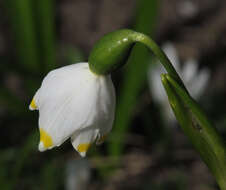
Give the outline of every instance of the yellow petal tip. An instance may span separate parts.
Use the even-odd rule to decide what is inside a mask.
[[[91,143],[82,143],[77,146],[77,150],[81,155],[85,155],[85,154],[91,145]]]
[[[40,128],[40,142],[39,147],[40,151],[44,151],[44,149],[51,148],[53,146],[53,142],[51,137],[44,129]]]
[[[36,110],[37,108],[37,106],[35,102],[34,97],[31,102],[29,107],[31,111],[32,110]]]

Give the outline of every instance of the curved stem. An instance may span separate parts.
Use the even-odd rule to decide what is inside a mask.
[[[178,81],[183,88],[187,91],[183,83],[170,61],[165,54],[157,44],[148,36],[142,33],[127,29],[122,29],[124,30],[119,30],[108,34],[102,37],[95,45],[89,56],[89,65],[91,70],[95,73],[99,75],[104,75],[109,74],[121,67],[125,64],[129,53],[131,49],[135,43],[140,43],[146,46],[158,58],[165,69],[174,79]]]
[[[150,37],[146,35],[141,33],[135,32],[132,36],[135,41],[143,44],[150,49],[159,60],[167,72],[174,78],[182,85],[184,89],[186,89],[181,79],[177,73],[175,69],[170,61],[166,55],[162,50]]]

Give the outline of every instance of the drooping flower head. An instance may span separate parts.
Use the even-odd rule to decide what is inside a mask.
[[[95,75],[89,68],[88,63],[79,63],[63,67],[52,71],[45,77],[40,87],[37,91],[29,107],[32,110],[39,110],[39,127],[40,135],[39,150],[44,151],[60,145],[69,138],[71,138],[71,142],[74,148],[83,156],[85,156],[87,150],[94,141],[100,143],[110,131],[112,127],[114,118],[115,106],[115,90],[110,75]]]

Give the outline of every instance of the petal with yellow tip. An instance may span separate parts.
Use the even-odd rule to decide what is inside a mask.
[[[39,108],[38,103],[39,95],[39,91],[41,90],[37,90],[37,91],[34,96],[29,106],[29,109],[32,110],[38,110]]]
[[[39,151],[43,151],[52,147],[53,147],[53,142],[51,137],[44,129],[40,128],[40,140],[39,147]]]
[[[95,141],[98,134],[99,133],[97,129],[88,129],[86,130],[81,130],[79,131],[71,137],[71,142],[73,146],[78,152],[82,157],[84,157],[92,142],[93,143]]]
[[[90,69],[88,63],[79,63],[56,69],[48,73],[34,97],[35,104],[39,111],[39,125],[41,137],[38,150],[43,151],[60,145],[69,138],[71,139],[73,147],[79,152],[81,156],[85,156],[86,152],[86,148],[79,144],[93,143],[99,133],[104,134],[111,129],[114,117],[115,103],[115,90],[110,75],[95,75]]]
[[[91,145],[90,143],[82,143],[78,145],[77,150],[79,153],[86,152],[87,152],[87,151]]]
[[[36,104],[34,98],[33,98],[29,106],[29,109],[32,110],[37,110],[38,109]]]

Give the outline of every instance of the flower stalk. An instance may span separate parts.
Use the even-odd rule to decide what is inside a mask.
[[[126,63],[126,60],[131,49],[135,43],[140,43],[144,45],[158,58],[165,69],[169,74],[177,80],[184,89],[186,89],[182,81],[168,58],[158,45],[148,36],[144,34],[127,29],[122,29],[108,34],[102,37],[95,45],[89,56],[89,65],[91,70],[95,73],[100,75],[107,74],[111,73],[121,67]]]

